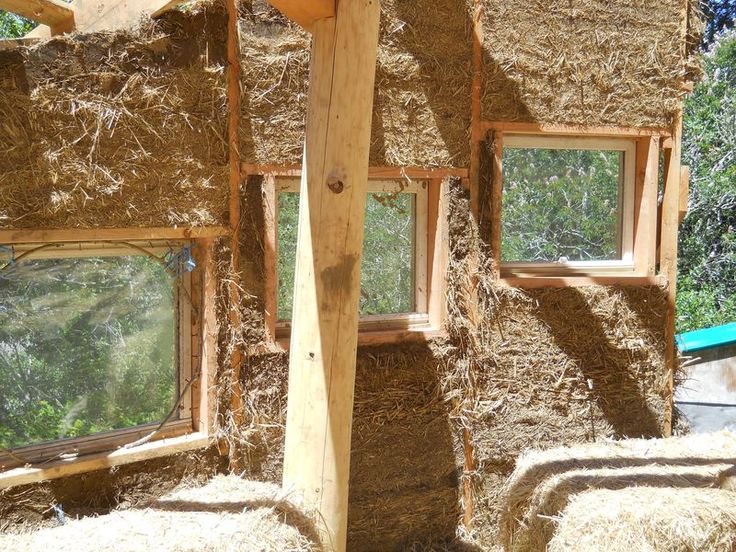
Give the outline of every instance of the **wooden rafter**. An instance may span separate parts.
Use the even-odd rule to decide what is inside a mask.
[[[268,0],[270,4],[283,13],[286,17],[295,22],[307,30],[311,30],[314,23],[321,19],[335,17],[336,11],[336,4],[335,0]]]
[[[0,0],[0,9],[11,12],[42,24],[48,25],[52,30],[52,34],[74,31],[75,25],[75,12],[71,6],[59,0]]]

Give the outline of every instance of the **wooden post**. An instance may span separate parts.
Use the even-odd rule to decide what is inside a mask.
[[[241,212],[240,206],[241,168],[239,146],[240,91],[240,55],[237,0],[227,0],[226,6],[228,15],[227,28],[228,72],[228,135],[230,176],[229,181],[229,219],[231,243],[231,280],[229,286],[230,305],[228,319],[233,332],[238,336],[242,325],[240,275],[240,251],[239,232]],[[243,353],[237,342],[231,355],[231,412],[234,425],[239,425],[243,415],[243,400],[240,375]],[[231,469],[239,471],[243,468],[236,457],[237,451],[231,449]]]
[[[379,23],[379,0],[353,0],[338,3],[336,17],[314,22],[306,134],[300,200],[294,301],[290,351],[289,389],[283,479],[285,489],[295,489],[317,508],[325,545],[329,550],[344,551],[346,546],[348,494],[362,248],[372,110]]]
[[[665,396],[666,400],[664,417],[663,430],[664,436],[672,436],[672,424],[674,393],[674,375],[678,362],[675,343],[675,332],[676,298],[679,208],[680,203],[681,153],[682,109],[676,114],[671,150],[665,152],[666,159],[664,171],[664,193],[662,203],[660,260],[660,273],[667,279],[667,310],[665,326],[665,358],[666,380]]]

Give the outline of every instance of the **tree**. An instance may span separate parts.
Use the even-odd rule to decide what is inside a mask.
[[[704,77],[685,104],[683,139],[683,162],[691,168],[691,184],[688,213],[680,230],[679,277],[677,304],[677,328],[679,332],[736,321],[736,30],[720,35],[704,55]]]
[[[704,34],[703,40],[705,45],[711,44],[715,39],[719,32],[733,28],[736,18],[736,0],[705,0],[703,3],[703,10],[707,18],[707,25]]]
[[[36,25],[35,23],[24,18],[0,9],[0,38],[19,38],[23,36],[33,29]]]

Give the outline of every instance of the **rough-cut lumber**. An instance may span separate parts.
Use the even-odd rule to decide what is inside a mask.
[[[335,18],[322,19],[314,23],[303,172],[301,182],[293,319],[290,348],[289,389],[283,475],[284,488],[297,490],[319,511],[329,548],[343,552],[346,547],[349,472],[357,342],[361,262],[380,7],[378,0],[353,0],[339,4]]]
[[[642,276],[653,276],[655,271],[656,252],[657,216],[658,176],[659,152],[659,140],[655,137],[644,137],[637,140],[636,187],[634,228],[634,251],[635,273]]]
[[[228,88],[228,150],[230,174],[229,185],[229,213],[231,248],[231,260],[232,274],[229,286],[230,305],[228,317],[231,326],[237,333],[242,326],[240,274],[240,248],[239,231],[241,215],[240,203],[241,197],[241,184],[239,136],[240,94],[240,46],[238,24],[238,11],[237,0],[227,0],[226,5],[228,16],[227,28]],[[242,420],[244,399],[240,379],[243,351],[236,344],[230,359],[231,377],[230,381],[231,387],[230,405],[232,418],[236,428]],[[231,469],[239,471],[241,467],[237,452],[233,449],[231,456]]]
[[[26,18],[49,26],[51,30],[51,34],[59,34],[75,30],[75,12],[70,6],[59,0],[0,0],[0,8],[22,16]]]
[[[679,215],[681,165],[681,150],[682,111],[677,116],[675,131],[673,135],[672,148],[665,151],[664,186],[661,219],[660,272],[668,281],[667,306],[667,313],[665,329],[665,365],[667,372],[665,394],[666,400],[663,429],[665,436],[671,436],[672,426],[674,383],[674,374],[676,370],[677,357],[675,345],[675,307],[677,272],[677,258]]]
[[[182,3],[183,0],[174,1],[166,0],[79,0],[74,5],[74,28],[80,32],[89,32],[126,29],[134,26],[144,17],[149,16],[154,17],[158,16]],[[28,33],[27,38],[44,38],[67,31],[62,29],[61,31],[49,28],[46,24],[42,24]],[[12,0],[24,4],[27,0]],[[66,5],[62,4],[65,8],[69,9]]]
[[[0,244],[28,243],[67,242],[122,241],[176,239],[190,239],[222,236],[227,235],[229,229],[219,226],[209,227],[187,227],[173,228],[169,227],[151,228],[110,228],[88,229],[41,229],[37,230],[19,229],[8,229],[0,230]]]
[[[669,129],[659,128],[626,127],[608,126],[592,126],[546,123],[487,122],[481,125],[483,129],[512,133],[531,133],[536,134],[540,133],[555,134],[589,135],[603,137],[622,137],[655,136],[669,137],[671,133]]]
[[[336,10],[335,5],[335,0],[268,0],[271,5],[278,9],[288,18],[297,23],[307,30],[312,30],[314,23],[321,19],[335,17]]]
[[[689,166],[681,166],[681,172],[679,196],[679,214],[678,219],[681,224],[688,212],[689,193],[690,170]]]

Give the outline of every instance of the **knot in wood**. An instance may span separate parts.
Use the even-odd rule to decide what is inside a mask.
[[[344,183],[340,178],[335,175],[329,175],[327,181],[327,185],[330,190],[334,193],[339,194],[344,190]]]

